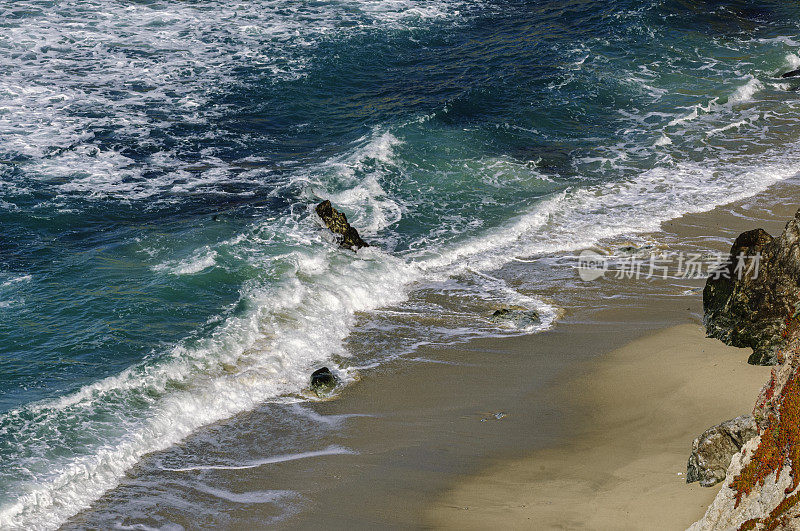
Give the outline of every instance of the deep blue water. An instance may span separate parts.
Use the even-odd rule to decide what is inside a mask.
[[[0,490],[0,527],[53,527],[93,501],[144,455],[173,444],[200,427],[305,387],[310,370],[331,363],[346,383],[351,376],[349,335],[378,308],[419,304],[419,291],[440,289],[462,313],[404,331],[396,349],[362,347],[375,363],[431,336],[443,341],[496,333],[480,314],[482,301],[535,307],[550,325],[557,312],[552,303],[489,280],[491,272],[511,260],[582,248],[605,238],[651,230],[667,219],[751,195],[799,170],[798,82],[776,77],[800,65],[800,8],[790,2],[574,1],[341,0],[337,1],[0,1]],[[374,245],[356,254],[339,251],[316,225],[310,208],[329,197]]]

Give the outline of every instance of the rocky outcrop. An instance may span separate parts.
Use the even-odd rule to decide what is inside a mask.
[[[752,415],[743,415],[710,428],[692,442],[692,452],[688,461],[686,479],[687,483],[699,481],[701,486],[710,487],[724,480],[726,476],[726,471],[734,454],[738,453],[746,442],[757,435],[758,431],[756,423]]]
[[[753,348],[753,353],[748,361],[753,364],[768,365],[777,363],[776,349],[780,345],[787,315],[794,315],[797,311],[800,298],[800,210],[778,238],[773,238],[760,228],[741,234],[734,242],[728,262],[708,279],[703,294],[706,328],[709,336],[718,338],[732,346]]]
[[[363,247],[369,246],[360,236],[356,229],[349,224],[344,213],[340,212],[334,208],[329,200],[325,200],[317,205],[315,211],[323,223],[335,236],[340,246],[355,251]]]
[[[333,391],[337,384],[337,378],[326,366],[313,372],[311,376],[311,382],[310,389],[318,396],[323,396],[328,394]]]
[[[762,270],[757,281],[744,282],[734,279],[730,284],[709,280],[703,297],[713,315],[706,315],[707,323],[719,338],[752,341],[763,357],[766,353],[777,364],[772,370],[770,378],[761,391],[752,413],[759,433],[743,445],[742,449],[734,455],[727,470],[723,486],[702,519],[691,527],[691,531],[726,529],[750,530],[800,529],[800,313],[797,308],[797,294],[800,289],[798,241],[799,211],[778,238],[772,239],[762,231],[751,231],[740,236],[734,246],[734,252],[741,248],[747,253],[757,248],[763,252]]]

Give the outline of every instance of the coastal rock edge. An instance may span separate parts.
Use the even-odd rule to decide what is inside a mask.
[[[745,443],[757,435],[758,430],[754,417],[750,415],[743,415],[711,427],[693,441],[691,454],[688,461],[687,468],[686,482],[691,483],[697,481],[704,487],[710,487],[724,480],[726,476],[726,471],[733,455],[739,452]]]
[[[773,365],[777,363],[776,350],[783,340],[782,334],[787,316],[792,316],[798,312],[800,271],[800,210],[778,238],[774,238],[761,229],[751,230],[740,235],[733,244],[729,258],[707,281],[703,294],[704,318],[707,334],[733,346],[754,349],[748,363],[760,365]]]
[[[742,282],[736,279],[728,283],[709,278],[704,295],[706,323],[710,334],[730,344],[753,341],[754,355],[760,363],[768,359],[775,363],[769,381],[763,386],[752,413],[759,433],[743,445],[730,461],[722,487],[703,517],[689,528],[693,531],[725,529],[750,530],[799,529],[800,525],[800,313],[796,307],[800,288],[800,210],[780,236],[773,239],[760,230],[743,233],[735,242],[731,254],[763,252],[762,267],[758,278]]]

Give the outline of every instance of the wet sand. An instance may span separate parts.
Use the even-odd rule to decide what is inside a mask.
[[[345,391],[335,400],[312,405],[315,412],[328,416],[359,414],[368,416],[350,418],[332,444],[344,444],[360,453],[355,456],[334,456],[315,463],[287,463],[280,475],[284,480],[276,483],[276,470],[269,471],[268,485],[291,485],[307,495],[313,504],[282,523],[288,528],[305,528],[319,521],[332,528],[414,528],[445,525],[461,527],[466,521],[450,520],[449,514],[433,519],[428,507],[442,506],[441,495],[458,479],[479,470],[491,469],[499,463],[514,462],[535,449],[553,448],[575,439],[586,420],[564,396],[565,373],[589,370],[585,364],[600,352],[610,350],[649,333],[663,325],[696,320],[697,314],[687,309],[682,300],[665,298],[640,307],[597,310],[588,324],[584,319],[569,318],[550,331],[531,337],[475,341],[462,347],[420,350],[415,364],[395,363],[382,367]],[[320,473],[314,486],[304,483],[315,466]],[[716,418],[712,411],[695,425],[703,425]],[[682,441],[685,458],[693,435]],[[743,364],[746,357],[738,353],[732,357]],[[696,331],[699,325],[691,323],[688,327]]]
[[[769,374],[769,368],[748,366],[745,352],[705,337],[700,326],[688,324],[669,328],[633,342],[583,366],[577,375],[556,387],[558,396],[573,407],[572,420],[582,428],[566,442],[523,458],[500,463],[476,475],[460,479],[454,488],[438,499],[428,511],[428,523],[436,527],[481,529],[489,527],[520,528],[532,523],[542,529],[684,529],[701,517],[719,489],[685,484],[686,463],[692,439],[712,424],[751,411],[755,396]]]

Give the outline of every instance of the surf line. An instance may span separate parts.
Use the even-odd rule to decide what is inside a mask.
[[[203,470],[239,470],[255,468],[265,465],[291,461],[308,458],[331,455],[359,455],[356,451],[343,447],[332,445],[323,450],[313,451],[291,454],[284,454],[256,461],[241,465],[202,465],[180,468],[174,468],[160,467],[161,470],[173,472],[185,472]]]

